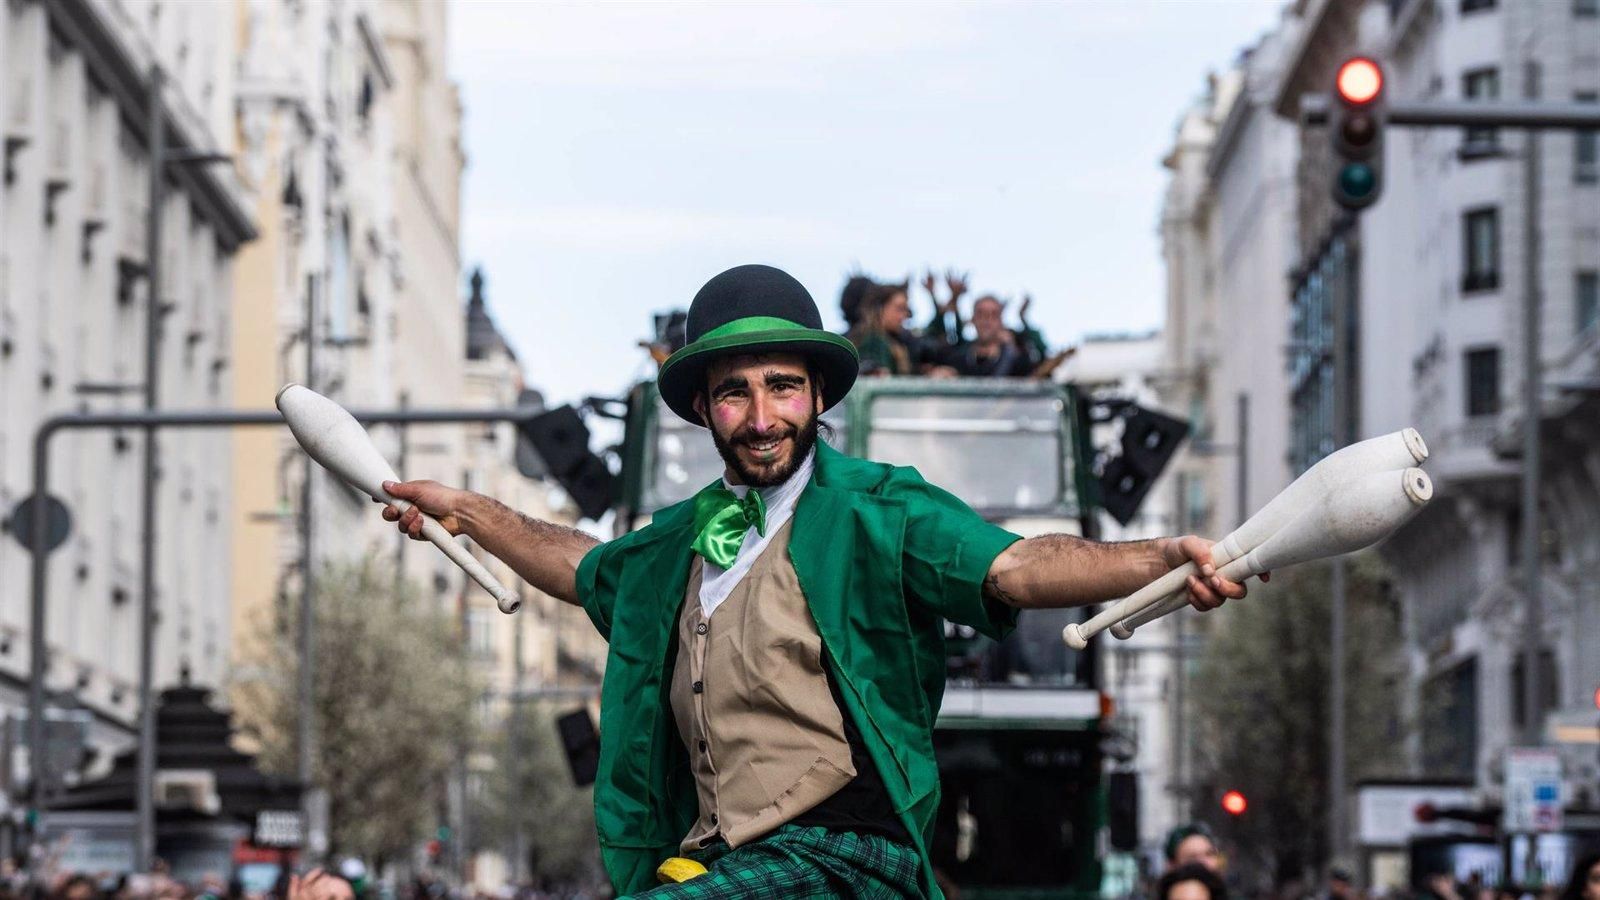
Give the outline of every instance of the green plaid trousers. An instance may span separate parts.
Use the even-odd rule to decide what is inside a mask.
[[[722,843],[690,856],[708,867],[709,873],[679,884],[663,885],[632,896],[654,900],[742,900],[746,898],[854,898],[861,900],[921,898],[919,856],[914,849],[882,837],[810,827],[785,825],[767,836],[733,849]]]

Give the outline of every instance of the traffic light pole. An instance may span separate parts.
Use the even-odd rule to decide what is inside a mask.
[[[44,717],[47,667],[49,516],[34,515],[29,546],[31,558],[30,667],[28,687],[29,807],[36,829],[42,827],[47,804],[44,775],[46,764]],[[33,495],[42,503],[48,492],[50,471],[50,442],[59,431],[141,428],[150,432],[162,428],[191,428],[284,425],[283,415],[275,411],[198,410],[178,412],[86,413],[56,415],[39,424],[33,442]],[[527,421],[544,411],[536,407],[474,409],[416,409],[351,411],[357,420],[367,424],[434,424]],[[155,741],[141,730],[141,741]]]
[[[1522,563],[1526,582],[1523,673],[1524,744],[1534,747],[1542,743],[1542,708],[1544,699],[1542,657],[1544,623],[1542,589],[1539,501],[1542,457],[1541,428],[1542,361],[1541,357],[1540,214],[1540,129],[1528,129],[1524,154],[1525,180],[1525,245],[1523,323],[1524,382],[1523,387],[1523,460],[1521,486]],[[1530,99],[1537,98],[1540,71],[1536,61],[1528,62],[1524,86]]]
[[[1370,59],[1354,58],[1339,68],[1332,93],[1301,95],[1301,122],[1305,125],[1331,125],[1335,152],[1343,159],[1366,163],[1342,168],[1334,180],[1334,200],[1353,212],[1375,201],[1381,189],[1381,142],[1383,125],[1430,128],[1524,128],[1529,133],[1523,158],[1526,200],[1523,317],[1522,565],[1526,581],[1526,620],[1523,624],[1523,741],[1533,746],[1542,743],[1544,608],[1542,604],[1539,508],[1539,465],[1542,451],[1539,431],[1542,379],[1539,262],[1539,131],[1552,127],[1564,130],[1600,130],[1600,104],[1539,101],[1539,62],[1528,61],[1523,102],[1428,101],[1424,102],[1390,102],[1382,97],[1382,69]],[[1333,560],[1333,718],[1330,739],[1330,839],[1336,856],[1344,843],[1343,791],[1344,785],[1344,717],[1341,646],[1344,635],[1344,568],[1339,560]],[[1351,99],[1343,76],[1354,67],[1366,67],[1371,92]],[[1334,430],[1343,432],[1347,418],[1341,400],[1342,365],[1334,368]],[[1365,190],[1351,194],[1343,177],[1348,167],[1365,169]],[[1346,136],[1347,118],[1355,112],[1367,115],[1361,132]],[[1336,434],[1336,444],[1343,444],[1347,436]]]
[[[1558,103],[1529,100],[1520,102],[1486,103],[1466,101],[1385,102],[1383,116],[1385,124],[1399,126],[1483,127],[1588,130],[1600,129],[1600,103]],[[1326,125],[1329,120],[1329,101],[1323,94],[1306,94],[1301,99],[1301,123],[1308,125]]]

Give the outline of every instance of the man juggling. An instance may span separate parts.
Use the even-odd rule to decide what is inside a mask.
[[[707,429],[726,466],[725,475],[690,499],[658,511],[649,526],[604,544],[579,531],[524,517],[488,497],[426,481],[383,484],[388,495],[415,504],[403,512],[386,505],[383,516],[419,540],[424,512],[455,534],[466,534],[540,590],[583,608],[610,644],[601,702],[601,751],[594,799],[602,860],[619,894],[657,898],[832,897],[938,897],[927,850],[940,791],[931,735],[946,680],[942,619],[1000,638],[1012,628],[1020,609],[1079,606],[1123,597],[1187,561],[1199,567],[1184,585],[1191,605],[1204,610],[1245,595],[1245,587],[1214,573],[1209,542],[1194,536],[1109,544],[1061,534],[1022,539],[988,522],[912,469],[847,457],[818,440],[820,414],[844,399],[858,373],[857,353],[847,340],[824,330],[816,305],[801,283],[776,268],[749,264],[723,272],[699,290],[688,313],[687,344],[662,364],[658,390],[673,413]],[[658,884],[657,867],[681,855],[709,870],[681,883]]]

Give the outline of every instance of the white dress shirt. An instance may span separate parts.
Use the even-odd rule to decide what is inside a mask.
[[[784,483],[771,487],[759,488],[765,509],[764,535],[752,527],[747,530],[732,566],[725,569],[708,560],[703,560],[702,581],[699,596],[703,612],[709,618],[748,572],[752,564],[768,546],[771,538],[792,516],[799,497],[812,477],[815,453],[814,448]],[[747,486],[730,484],[724,474],[723,484],[742,500],[751,488]]]

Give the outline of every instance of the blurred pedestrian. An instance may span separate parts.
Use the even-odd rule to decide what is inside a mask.
[[[1212,869],[1200,863],[1189,863],[1169,870],[1158,880],[1154,900],[1227,900],[1227,888],[1218,874]]]
[[[1566,885],[1560,896],[1560,900],[1600,900],[1600,851],[1593,851],[1580,857],[1573,869]]]
[[[303,876],[294,876],[290,879],[287,900],[355,900],[355,893],[350,882],[336,874],[317,868]]]
[[[74,874],[62,881],[51,894],[52,900],[97,900],[99,892],[92,878],[83,874]]]
[[[1331,867],[1328,874],[1328,885],[1326,895],[1329,900],[1358,900],[1359,894],[1354,885],[1351,874],[1346,869],[1339,867]]]
[[[1207,827],[1198,822],[1176,827],[1169,832],[1164,847],[1168,871],[1192,864],[1199,864],[1214,872],[1221,870],[1221,857],[1214,839]]]

